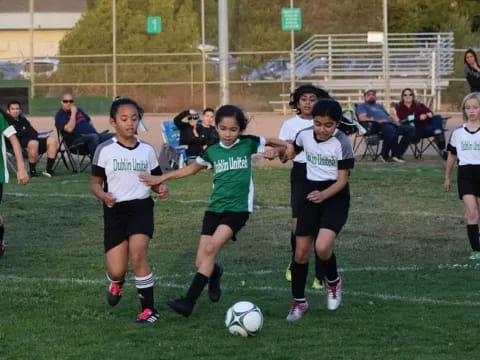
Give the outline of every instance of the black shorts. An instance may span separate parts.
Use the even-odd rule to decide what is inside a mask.
[[[463,196],[468,194],[473,195],[480,198],[480,165],[463,165],[458,167],[457,183],[458,187],[459,198],[463,200]]]
[[[21,147],[26,149],[28,145],[28,144],[31,140],[35,140],[39,142],[39,148],[38,153],[41,154],[45,153],[47,149],[47,138],[45,137],[41,137],[43,138],[34,138],[21,139],[20,141]]]
[[[306,179],[306,164],[304,163],[293,162],[293,166],[291,170],[290,182],[291,194],[291,198],[290,200],[292,212],[292,218],[298,218],[299,210],[304,200],[303,196],[304,190],[304,186]]]
[[[117,203],[111,208],[104,206],[104,244],[105,252],[113,248],[129,238],[132,234],[144,234],[152,238],[154,229],[153,210],[154,205],[153,201],[150,197],[145,199],[126,201]]]
[[[228,226],[232,229],[233,233],[232,241],[236,241],[236,235],[241,228],[245,225],[249,217],[249,212],[235,212],[227,211],[220,213],[216,212],[206,211],[204,216],[201,234],[210,236],[213,235],[219,225],[223,224]]]
[[[337,234],[341,231],[348,217],[350,198],[349,188],[348,184],[338,193],[332,197],[318,204],[316,204],[306,199],[306,197],[312,190],[323,190],[335,182],[333,181],[315,183],[308,181],[305,184],[304,201],[301,207],[297,223],[296,236],[317,236],[320,229],[324,228],[332,230]]]

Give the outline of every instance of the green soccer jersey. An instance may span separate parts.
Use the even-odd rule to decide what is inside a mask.
[[[214,173],[213,191],[208,206],[208,210],[214,212],[234,211],[237,212],[252,212],[253,208],[253,191],[254,189],[252,177],[252,154],[264,152],[265,139],[261,137],[249,136],[240,136],[233,145],[227,147],[220,142],[208,147],[202,155],[198,157],[196,161],[201,165],[206,166],[213,169]]]
[[[0,183],[8,183],[9,177],[7,166],[5,137],[9,137],[15,134],[16,132],[13,126],[9,124],[7,120],[5,115],[0,111],[0,133],[2,134],[1,139],[1,151],[2,151],[0,159]]]

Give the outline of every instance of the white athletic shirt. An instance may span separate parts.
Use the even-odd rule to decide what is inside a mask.
[[[282,126],[280,131],[279,138],[280,140],[294,142],[298,132],[306,128],[313,126],[313,119],[307,120],[302,118],[297,115],[285,121]],[[304,152],[301,152],[292,160],[299,163],[305,163],[306,161]]]
[[[457,155],[459,166],[466,165],[480,165],[480,129],[473,133],[468,130],[464,124],[460,127],[454,130],[453,130],[448,148],[448,150]]]
[[[104,142],[97,147],[92,164],[92,175],[105,178],[104,186],[106,191],[112,193],[117,202],[127,201],[137,199],[144,199],[149,197],[151,189],[140,181],[139,174],[151,174],[152,170],[158,168],[158,162],[154,148],[149,144],[139,140],[134,148],[128,148],[120,144],[114,136],[113,138]]]
[[[306,159],[307,179],[313,181],[317,181],[338,180],[338,169],[351,169],[354,165],[354,154],[350,140],[347,135],[337,128],[331,137],[324,141],[320,141],[316,140],[312,126],[299,132],[295,141],[297,150],[303,150]]]

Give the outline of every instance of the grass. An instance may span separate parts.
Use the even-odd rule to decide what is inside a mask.
[[[337,312],[328,312],[325,307],[325,294],[321,291],[307,290],[311,308],[305,318],[295,323],[285,322],[291,296],[289,283],[284,280],[284,270],[289,260],[289,174],[286,168],[258,168],[255,172],[257,208],[236,243],[229,243],[218,258],[225,268],[222,300],[216,304],[209,303],[207,296],[202,296],[192,316],[187,319],[171,312],[165,305],[166,299],[183,294],[194,273],[194,260],[203,214],[211,187],[211,173],[203,172],[196,176],[170,183],[171,201],[156,202],[155,215],[156,229],[149,253],[150,263],[157,278],[155,297],[162,319],[152,326],[138,326],[133,321],[139,309],[133,281],[127,283],[123,300],[112,309],[105,302],[105,290],[102,213],[100,204],[89,192],[89,174],[72,175],[64,173],[51,179],[35,178],[25,188],[12,183],[5,186],[2,210],[6,224],[7,252],[0,261],[0,359],[7,359],[314,359],[475,359],[480,347],[473,336],[478,326],[479,264],[467,260],[469,249],[463,217],[463,206],[456,193],[443,193],[444,162],[434,160],[425,160],[399,165],[359,162],[351,175],[351,210],[348,222],[336,242],[337,261],[342,270],[345,293],[342,307]],[[230,336],[223,324],[226,309],[238,300],[249,300],[258,304],[264,313],[264,328],[257,337],[247,339]],[[309,287],[313,279],[311,268],[308,283]]]

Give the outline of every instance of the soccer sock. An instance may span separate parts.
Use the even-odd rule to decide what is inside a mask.
[[[36,172],[36,162],[29,162],[29,166],[30,172]]]
[[[219,265],[215,263],[214,265],[214,269],[210,277],[210,279],[215,279],[219,276],[220,272],[220,267]]]
[[[292,232],[291,231],[291,236],[290,240],[292,253],[292,264],[293,264],[295,256],[296,246],[296,237],[294,233]]]
[[[292,277],[291,286],[292,294],[295,299],[301,299],[305,298],[305,287],[308,271],[308,262],[304,264],[300,264],[294,261],[293,262],[291,267]]]
[[[325,276],[325,272],[322,261],[320,260],[318,256],[316,256],[315,259],[315,275],[318,280],[322,282],[324,281]]]
[[[55,158],[47,158],[46,172],[51,173],[53,169],[54,161],[55,163]]]
[[[198,272],[197,272],[194,277],[190,286],[190,287],[187,292],[186,297],[192,304],[195,304],[198,298],[203,290],[205,286],[208,282],[208,277]]]
[[[323,265],[324,270],[325,268],[325,273],[327,280],[330,285],[334,285],[338,283],[339,277],[337,269],[336,258],[334,253],[332,253],[331,257],[327,260],[326,261],[322,261]]]
[[[143,277],[139,277],[135,276],[135,282],[138,293],[138,296],[143,310],[147,309],[153,309],[154,305],[154,279],[152,273],[151,273]]]
[[[480,251],[479,232],[479,228],[478,224],[468,224],[467,227],[467,232],[471,247],[473,251]]]

